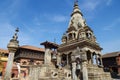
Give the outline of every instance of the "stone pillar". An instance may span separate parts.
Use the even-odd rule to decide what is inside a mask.
[[[73,62],[72,65],[72,78],[73,80],[77,80],[76,69],[76,62]]]
[[[57,58],[57,64],[60,68],[61,67],[60,63],[61,65],[61,59],[60,55],[61,57],[60,53],[58,53]]]
[[[8,60],[5,73],[4,80],[10,80],[11,76],[11,71],[13,63],[14,56],[14,52],[12,52],[10,51],[8,58]]]
[[[51,64],[51,62],[52,58],[51,60],[52,49],[54,49],[54,50],[58,48],[58,45],[57,44],[46,41],[40,44],[43,45],[44,45],[45,49],[44,60],[44,64]]]
[[[87,66],[87,62],[83,62],[82,65],[83,78],[83,80],[88,80],[88,75]]]
[[[97,54],[95,55],[96,59],[96,63],[98,66],[98,55]]]
[[[69,64],[68,57],[68,53],[67,56],[67,66]]]
[[[101,66],[103,66],[102,57],[100,55],[100,60]]]
[[[17,40],[18,36],[17,35],[18,29],[17,27],[16,32],[13,37],[13,40],[12,38],[7,46],[9,51],[9,54],[7,64],[5,73],[4,80],[10,80],[11,76],[11,72],[13,64],[14,56],[14,55],[16,51],[19,46],[19,42]]]
[[[93,54],[91,52],[91,62],[93,65]]]
[[[50,48],[46,48],[45,50],[44,63],[45,64],[50,64],[51,62],[51,57]]]
[[[72,32],[72,39],[74,39],[74,34]]]
[[[87,60],[86,51],[83,51],[82,54],[82,70],[83,76],[83,80],[88,80],[88,75],[87,64]]]

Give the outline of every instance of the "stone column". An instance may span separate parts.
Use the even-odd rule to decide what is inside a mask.
[[[82,54],[82,70],[83,76],[83,80],[88,80],[88,75],[87,64],[87,60],[86,51],[83,51]]]
[[[69,63],[68,58],[68,53],[67,56],[67,67]]]
[[[45,48],[45,53],[44,60],[44,64],[50,64],[51,62],[51,57],[50,48]]]
[[[14,53],[16,52],[12,52],[10,51],[7,64],[5,73],[4,80],[10,80],[11,76],[11,70],[13,65]]]
[[[101,66],[103,66],[102,57],[100,55],[100,60]]]
[[[72,65],[72,78],[73,80],[77,80],[76,69],[76,62],[73,62]]]
[[[91,52],[91,62],[93,65],[93,54]]]
[[[60,53],[58,53],[57,58],[57,63],[58,67],[61,67],[60,63],[61,65],[61,59],[60,55],[61,57]]]
[[[10,80],[11,76],[11,72],[13,64],[14,56],[14,55],[16,51],[19,46],[19,42],[17,40],[18,36],[17,35],[18,29],[16,29],[16,33],[14,34],[13,39],[11,39],[7,47],[8,47],[9,53],[7,64],[5,73],[4,80]]]
[[[83,80],[88,80],[88,75],[87,66],[87,62],[86,61],[82,63],[82,70],[83,76]]]
[[[74,34],[72,32],[72,39],[74,39]]]
[[[97,54],[95,55],[96,59],[96,63],[98,66],[98,55]]]

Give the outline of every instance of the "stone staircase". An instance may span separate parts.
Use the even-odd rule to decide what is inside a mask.
[[[111,80],[111,78],[110,73],[106,72],[105,73],[102,67],[99,67],[95,65],[89,65],[88,70],[88,74],[89,80]]]
[[[30,80],[72,80],[71,77],[71,73],[70,69],[66,68],[67,67],[63,68],[55,68],[55,66],[51,65],[44,65],[40,66],[35,66],[31,67],[32,73],[31,71],[31,76],[32,76]]]

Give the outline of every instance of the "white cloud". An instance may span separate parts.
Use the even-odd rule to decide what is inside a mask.
[[[54,15],[53,18],[51,17],[52,20],[56,22],[63,22],[67,20],[67,17],[62,15]]]
[[[98,8],[98,7],[107,5],[107,6],[111,5],[112,1],[113,0],[84,0],[82,4],[81,5],[82,8],[87,11],[92,11]]]
[[[45,18],[51,22],[51,21],[54,22],[65,22],[68,18],[69,17],[59,14],[45,14],[45,16],[44,14]]]
[[[103,28],[103,30],[107,31],[114,30],[112,29],[118,27],[119,26],[116,26],[120,24],[120,18],[119,18],[117,19],[116,19],[108,25]]]
[[[68,17],[63,15],[57,14],[48,14],[44,13],[46,14],[40,14],[44,16],[39,16],[39,15],[34,17],[33,22],[34,24],[38,26],[42,26],[46,24],[48,24],[49,21],[49,25],[50,24],[58,22],[59,23],[60,22],[64,22],[68,20]]]
[[[92,11],[96,9],[100,3],[100,0],[84,0],[84,1],[81,6],[86,10],[88,11]]]

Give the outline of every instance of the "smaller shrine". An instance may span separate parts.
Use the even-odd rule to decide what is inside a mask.
[[[41,43],[42,46],[43,44],[45,48],[44,63],[40,65],[36,65],[35,67],[35,65],[30,67],[30,73],[29,77],[30,75],[30,80],[65,80],[63,79],[67,80],[71,80],[71,71],[67,69],[63,69],[62,66],[62,64],[57,65],[57,55],[59,55],[57,52],[58,45],[54,43],[46,41],[46,42]]]

